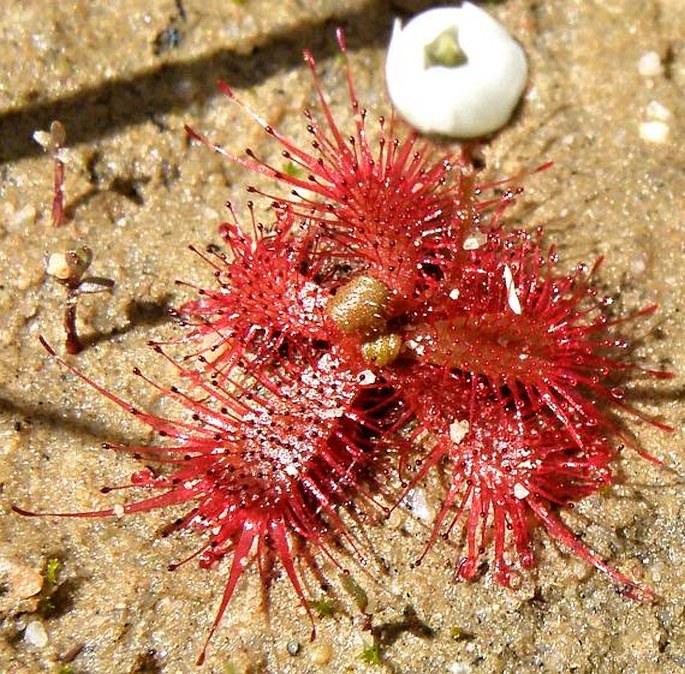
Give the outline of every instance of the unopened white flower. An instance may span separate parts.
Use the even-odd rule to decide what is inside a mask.
[[[479,137],[495,131],[508,121],[525,87],[527,76],[527,63],[524,50],[499,23],[481,9],[467,2],[458,7],[432,9],[415,16],[403,28],[399,19],[395,23],[386,61],[386,79],[391,100],[401,115],[420,131],[464,138]]]

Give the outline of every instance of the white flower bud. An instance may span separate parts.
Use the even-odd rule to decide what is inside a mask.
[[[494,132],[508,121],[525,87],[527,76],[527,62],[523,49],[498,22],[473,4],[465,2],[458,7],[432,9],[417,15],[403,27],[398,19],[395,23],[386,61],[386,79],[391,100],[401,115],[420,131],[464,138],[478,137]]]

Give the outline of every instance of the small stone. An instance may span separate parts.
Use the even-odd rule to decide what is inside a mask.
[[[9,591],[18,599],[26,599],[35,596],[41,591],[43,584],[43,578],[42,574],[28,566],[19,563],[9,558],[0,558],[0,578],[4,579],[9,586]]]
[[[470,426],[468,421],[463,420],[461,421],[455,421],[450,425],[449,430],[450,438],[455,445],[459,445],[464,438],[470,430]]]
[[[25,640],[30,644],[38,648],[42,648],[46,646],[48,642],[48,635],[41,621],[33,620],[27,626],[24,633]]]
[[[650,51],[642,54],[638,62],[638,70],[640,74],[645,77],[653,77],[662,75],[664,71],[664,68],[660,57],[658,53],[654,51]]]
[[[514,483],[514,495],[517,499],[522,500],[526,498],[530,495],[530,491],[521,483]]]
[[[472,236],[466,237],[463,243],[463,250],[476,250],[482,246],[486,242],[486,238],[482,233],[478,233]]]
[[[666,122],[670,120],[673,116],[673,113],[665,106],[658,101],[652,100],[647,105],[645,110],[646,116],[649,120],[656,120]]]
[[[425,352],[425,346],[419,342],[421,342],[420,338],[417,340],[407,340],[406,344],[408,348],[412,350],[419,356],[423,356]]]
[[[13,214],[10,220],[10,224],[15,227],[23,226],[35,223],[37,216],[36,208],[32,204],[27,204]]]
[[[319,642],[311,649],[310,654],[311,660],[318,665],[325,665],[331,660],[333,653],[333,649],[330,643],[326,641]]]
[[[472,670],[471,666],[468,662],[463,662],[455,661],[447,665],[447,671],[450,674],[471,674]]]
[[[432,512],[429,506],[425,490],[421,488],[416,488],[409,491],[401,503],[411,510],[415,517],[425,522],[430,522],[432,519]]]
[[[641,122],[639,128],[639,134],[641,139],[649,143],[662,144],[667,141],[670,130],[670,126],[663,121],[657,120]]]
[[[125,511],[124,506],[120,504],[116,504],[113,507],[114,516],[121,517],[125,514]]]
[[[294,656],[298,655],[301,649],[301,645],[298,641],[294,640],[289,640],[286,647],[289,655]]]

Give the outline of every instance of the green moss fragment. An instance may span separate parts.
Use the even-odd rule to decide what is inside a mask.
[[[74,669],[72,664],[60,664],[56,670],[56,674],[74,674]]]
[[[283,172],[292,177],[300,179],[304,177],[305,173],[302,168],[291,161],[289,161],[284,164],[283,168]]]
[[[55,586],[57,583],[57,579],[59,571],[61,567],[61,561],[57,558],[51,558],[47,560],[44,576],[45,582],[48,586]]]
[[[60,600],[64,600],[64,593],[60,592],[61,588],[59,578],[62,562],[58,557],[50,557],[46,562],[43,574],[44,581],[38,605],[37,612],[45,618],[51,617],[56,613]]]
[[[367,594],[364,590],[352,577],[348,572],[341,575],[341,582],[344,588],[352,597],[360,611],[365,612],[369,603]]]
[[[458,626],[453,626],[450,630],[450,634],[451,638],[455,641],[467,641],[473,639],[473,634],[465,630]]]
[[[380,650],[378,644],[373,644],[362,651],[359,656],[359,659],[362,663],[377,666],[382,664],[382,660]]]
[[[235,666],[232,661],[229,661],[224,663],[223,668],[223,674],[237,674],[237,670]]]
[[[316,612],[319,618],[331,617],[338,612],[340,607],[336,601],[326,598],[321,598],[323,599],[311,600],[309,603],[310,608]]]

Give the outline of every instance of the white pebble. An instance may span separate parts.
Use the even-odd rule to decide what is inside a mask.
[[[463,246],[463,250],[476,250],[482,246],[487,240],[484,234],[480,233],[476,233],[475,235],[469,236],[464,239]]]
[[[411,349],[419,356],[423,356],[425,353],[425,345],[421,344],[420,340],[407,340],[406,345]]]
[[[46,646],[48,642],[48,635],[42,622],[33,619],[27,626],[24,633],[25,640],[30,644],[38,648],[42,648]]]
[[[124,506],[120,504],[116,504],[113,507],[114,516],[121,517],[125,514],[125,511]]]
[[[416,488],[409,491],[402,502],[417,518],[425,522],[430,522],[432,519],[432,514],[428,504],[425,490],[420,488]]]
[[[13,215],[10,219],[11,224],[15,226],[22,226],[35,223],[37,215],[36,209],[32,204],[27,204]]]
[[[664,70],[659,54],[653,50],[642,54],[638,62],[638,70],[640,74],[645,77],[655,77],[663,74]]]
[[[521,483],[514,483],[514,495],[517,499],[521,500],[527,498],[530,493],[528,489]]]
[[[469,421],[464,420],[453,422],[449,427],[449,432],[451,441],[456,445],[459,445],[464,438],[468,433],[470,429]]]
[[[317,644],[311,647],[310,652],[311,661],[318,665],[325,665],[329,663],[333,655],[333,648],[330,642],[319,639]]]
[[[447,671],[450,674],[471,674],[472,670],[471,666],[468,662],[463,662],[455,661],[447,665]]]
[[[403,27],[398,19],[395,23],[386,61],[386,80],[391,100],[402,116],[420,131],[462,138],[480,137],[496,131],[508,121],[525,88],[527,77],[527,62],[524,50],[509,34],[504,27],[483,10],[467,1],[459,6],[436,8],[418,14]]]
[[[649,260],[648,253],[644,249],[640,249],[630,258],[630,271],[633,276],[636,277],[642,276],[645,272],[647,268]]]
[[[673,114],[668,108],[656,100],[653,100],[648,103],[645,110],[646,116],[649,120],[656,120],[666,122],[672,118]]]
[[[639,134],[642,140],[650,143],[661,144],[665,143],[667,141],[670,130],[670,126],[663,121],[656,120],[641,122],[639,126]]]

